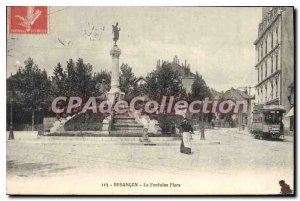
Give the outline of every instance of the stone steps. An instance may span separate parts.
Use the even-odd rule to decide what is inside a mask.
[[[111,126],[110,135],[121,136],[130,136],[141,137],[143,134],[143,130],[144,126],[135,121],[135,118],[128,115],[117,115],[113,117],[113,121]]]
[[[138,124],[132,124],[118,123],[120,124],[115,124],[112,126],[116,129],[120,128],[129,129],[129,128],[134,130],[143,128],[145,126]]]

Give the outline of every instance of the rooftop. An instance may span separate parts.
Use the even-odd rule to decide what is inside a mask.
[[[173,70],[178,72],[180,76],[184,78],[187,77],[195,77],[195,74],[190,71],[190,64],[187,64],[187,63],[186,59],[185,62],[180,64],[179,60],[176,55],[174,57],[172,62],[162,60],[158,60],[157,63],[157,67],[155,68],[160,68],[163,64],[167,63],[171,64],[171,66]]]
[[[245,91],[240,90],[232,88],[231,89],[226,91],[223,96],[226,99],[243,100],[248,99],[254,99],[254,95],[250,95]]]

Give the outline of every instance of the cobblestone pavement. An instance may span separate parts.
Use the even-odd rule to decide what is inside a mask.
[[[149,194],[154,193],[167,194],[172,193],[185,194],[189,192],[193,194],[232,194],[236,193],[243,194],[255,193],[276,194],[280,191],[278,181],[283,179],[293,188],[293,137],[283,141],[268,141],[255,139],[245,132],[240,132],[236,129],[215,129],[206,131],[206,142],[220,142],[220,144],[212,143],[201,144],[199,135],[193,135],[192,146],[192,155],[186,155],[179,153],[179,141],[167,144],[158,141],[155,146],[145,146],[138,143],[130,143],[118,144],[85,140],[86,141],[55,140],[25,140],[7,141],[7,188],[9,193],[39,193],[47,194],[51,193],[94,194],[118,193]],[[107,188],[103,187],[104,182],[113,185],[117,182],[138,182],[139,186],[144,183],[159,182],[168,183],[172,182],[181,184],[180,188],[169,188],[162,190],[162,188]]]

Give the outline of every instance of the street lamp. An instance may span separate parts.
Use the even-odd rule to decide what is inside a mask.
[[[12,107],[12,103],[11,101],[10,112],[10,120],[9,135],[8,140],[14,140],[13,126],[12,117],[13,119]]]
[[[201,134],[200,132],[201,136],[200,134],[200,140],[205,140],[205,135],[204,134],[205,130],[204,119],[204,115],[203,113],[202,120],[202,126],[200,130]]]
[[[8,140],[14,140],[13,125],[13,100],[14,92],[12,91],[8,92],[10,93],[10,122],[9,131],[9,135]]]

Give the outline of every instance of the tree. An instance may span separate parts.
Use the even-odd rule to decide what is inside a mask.
[[[51,82],[47,75],[47,72],[38,68],[38,67],[31,58],[27,58],[29,59],[24,62],[25,67],[20,67],[16,74],[9,77],[7,81],[8,87],[7,85],[7,90],[17,92],[15,96],[16,104],[18,104],[26,111],[31,111],[32,115],[32,130],[34,130],[35,115],[35,111],[42,111],[45,107],[45,100],[49,94],[51,85]]]
[[[86,65],[83,60],[84,59],[79,58],[76,63],[75,69],[75,73],[71,72],[72,73],[68,74],[68,78],[72,84],[72,88],[74,93],[79,94],[77,95],[87,96],[91,95],[95,89],[95,84],[93,81],[92,76],[92,72],[93,68],[91,64],[87,63]]]
[[[158,100],[164,96],[173,96],[178,99],[181,99],[186,96],[186,91],[179,76],[178,72],[173,70],[171,64],[167,63],[163,63],[161,68],[158,69],[149,74],[146,78],[146,83],[144,87],[144,93],[151,99]],[[162,129],[162,134],[173,134],[175,130],[177,120],[181,117],[177,116],[168,114],[159,114],[157,119]]]
[[[65,82],[66,87],[67,89],[66,93],[73,94],[77,87],[75,87],[76,85],[76,75],[75,64],[73,60],[71,59],[70,58],[68,62],[67,60],[67,76]]]
[[[67,74],[63,69],[60,63],[58,63],[54,70],[52,78],[52,82],[54,90],[52,90],[62,95],[66,93],[68,89],[66,84]]]
[[[132,73],[132,68],[127,64],[122,64],[120,70],[121,68],[120,81],[120,88],[122,92],[123,92],[127,95],[129,95],[133,90],[136,86],[135,87],[135,82],[136,78],[133,72]]]
[[[197,71],[196,74],[195,79],[192,85],[191,94],[192,97],[195,98],[203,100],[204,98],[209,97],[209,99],[212,95],[211,92],[209,88],[206,84],[206,83],[202,77]]]
[[[212,96],[211,92],[208,86],[207,86],[205,81],[202,77],[197,71],[196,74],[195,79],[192,85],[191,99],[203,100],[203,99],[207,98],[211,98]],[[199,116],[199,120],[202,119],[202,124],[204,124],[204,118],[207,117],[210,119],[212,118],[212,114],[204,115],[206,114],[198,114]]]
[[[179,77],[179,75],[177,72],[173,71],[171,64],[168,63],[164,63],[161,68],[149,74],[146,78],[146,82],[145,93],[151,98],[157,99],[158,98],[164,96],[174,96],[179,97],[185,94],[186,94],[185,90]]]
[[[157,72],[155,71],[147,75],[145,79],[146,79],[146,83],[144,87],[143,86],[144,94],[145,94],[149,97],[153,98],[157,98],[158,96],[159,95],[155,92],[158,92],[158,88],[159,88],[157,80]]]
[[[93,71],[93,69],[92,65],[88,63],[84,63],[83,59],[79,58],[76,63],[71,59],[67,62],[66,71],[64,71],[62,66],[59,62],[57,65],[54,69],[52,78],[53,80],[53,94],[58,95],[69,95],[88,96],[93,94],[96,90],[96,85],[95,80],[94,80],[92,75]]]
[[[100,93],[100,95],[101,95],[106,92],[110,90],[111,86],[111,73],[107,71],[102,71],[100,72],[95,74],[93,79],[96,84],[95,90],[96,88],[96,93]]]

